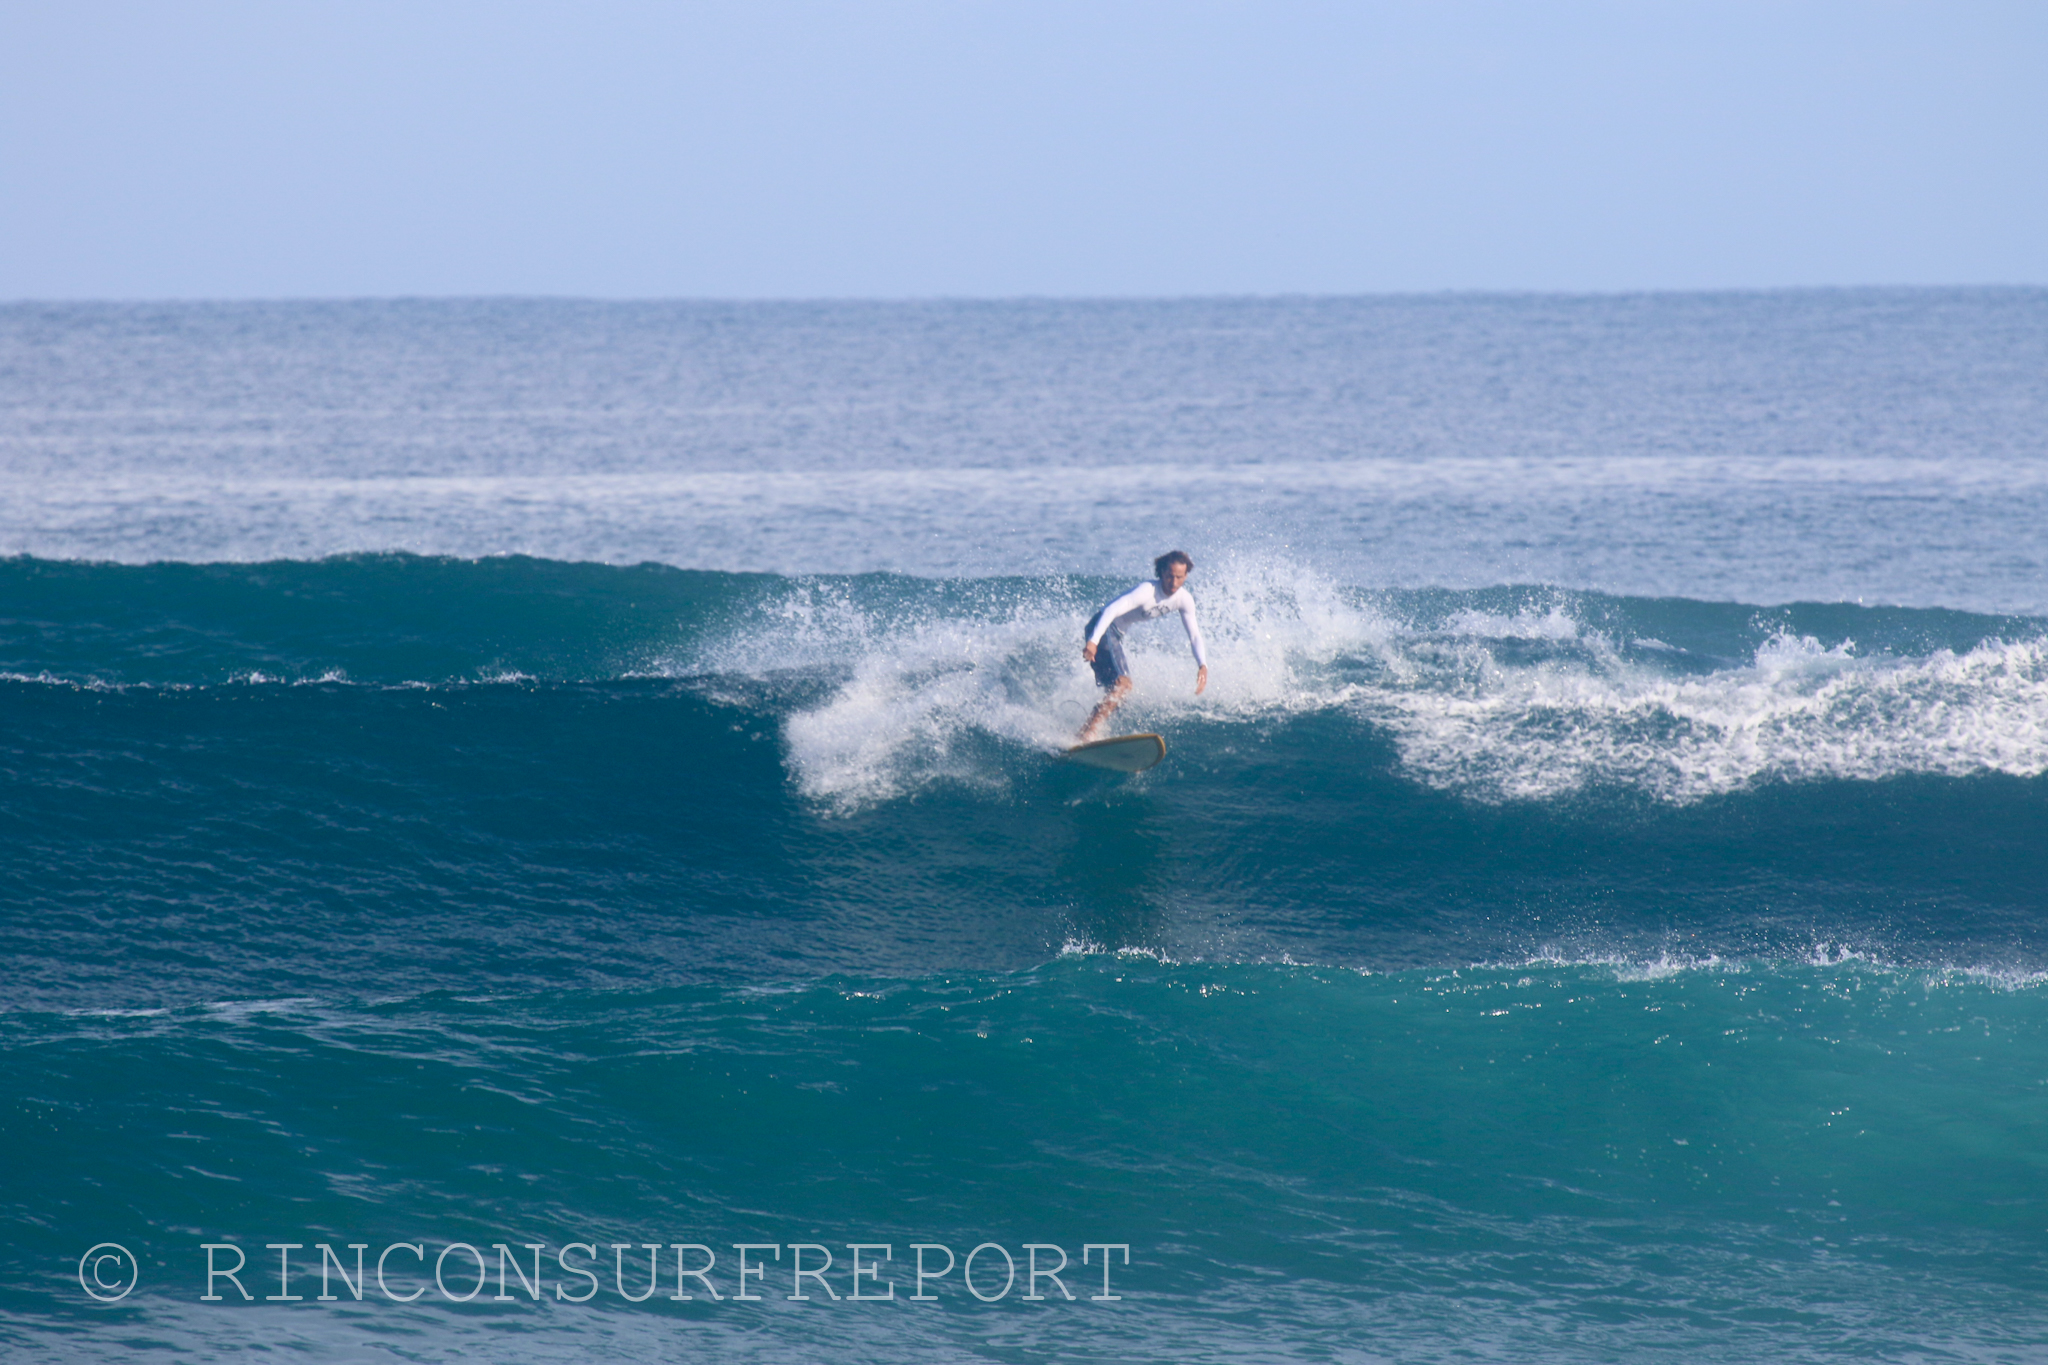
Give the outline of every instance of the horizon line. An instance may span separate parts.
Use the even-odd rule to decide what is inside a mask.
[[[1354,300],[1540,299],[1600,299],[1874,293],[1993,292],[2017,293],[2048,290],[2048,282],[1951,282],[1586,288],[1464,287],[1370,291],[1224,291],[1177,294],[1134,293],[898,294],[588,294],[561,292],[221,295],[178,294],[142,295],[11,296],[0,300],[0,308],[59,306],[358,304],[381,303],[553,303],[590,304],[797,305],[838,304],[896,305],[1223,303],[1323,302]]]

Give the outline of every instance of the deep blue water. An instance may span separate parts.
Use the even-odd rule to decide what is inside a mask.
[[[714,309],[542,304],[3,309],[7,550],[0,564],[0,1069],[1,1343],[22,1358],[1302,1360],[2041,1360],[2048,1333],[2048,620],[2041,612],[2043,446],[2039,292],[1720,298]],[[1139,691],[1118,725],[1166,735],[1167,762],[1136,778],[1063,766],[1056,755],[1092,702],[1079,623],[1164,544],[1191,549],[1214,683],[1200,698],[1177,630],[1135,636]],[[1394,518],[1356,471],[1421,389],[1437,410]],[[78,1257],[109,1241],[141,1262],[132,1294],[94,1303]],[[1120,533],[1131,457],[1163,469],[1151,520]],[[976,1260],[976,1298],[956,1268],[914,1299],[917,1243]],[[1436,549],[1521,538],[1541,572]],[[1124,402],[1127,440],[1091,445],[1080,419]],[[1908,369],[1924,387],[1860,406]],[[1696,381],[1741,374],[1744,402]]]

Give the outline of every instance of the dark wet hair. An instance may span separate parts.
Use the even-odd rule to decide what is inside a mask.
[[[1167,552],[1154,560],[1155,575],[1163,579],[1167,575],[1171,566],[1176,563],[1183,565],[1191,572],[1194,566],[1192,559],[1183,551],[1178,549]]]

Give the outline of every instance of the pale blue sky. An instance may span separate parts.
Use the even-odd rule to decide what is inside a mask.
[[[0,2],[0,299],[552,294],[628,297],[1151,295],[1488,289],[1591,290],[1923,283],[2048,283],[2048,3],[1655,3],[971,3],[289,3]]]

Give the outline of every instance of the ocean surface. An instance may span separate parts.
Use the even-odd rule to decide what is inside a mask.
[[[620,304],[532,301],[0,306],[0,1355],[50,1361],[2048,1361],[2048,290],[1972,290],[1080,303]],[[1213,680],[1203,695],[1171,622],[1132,634],[1138,690],[1115,726],[1165,735],[1167,761],[1130,777],[1057,761],[1097,694],[1079,654],[1081,622],[1173,546],[1189,551]]]

